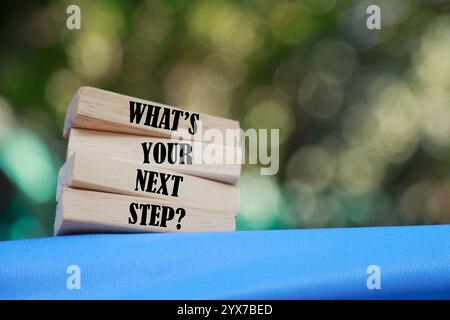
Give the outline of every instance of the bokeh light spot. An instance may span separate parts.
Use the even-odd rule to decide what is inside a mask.
[[[57,173],[55,165],[50,155],[49,151],[38,136],[27,130],[21,129],[12,131],[11,130],[10,134],[0,141],[0,166],[13,183],[15,183],[22,192],[35,202],[42,203],[48,201],[53,198],[55,193]]]

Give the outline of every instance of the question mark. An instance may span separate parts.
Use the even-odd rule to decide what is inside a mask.
[[[176,227],[179,231],[181,228],[181,220],[185,217],[186,213],[186,212],[183,208],[179,208],[176,210],[176,214],[178,214],[181,216],[178,219],[178,223]]]

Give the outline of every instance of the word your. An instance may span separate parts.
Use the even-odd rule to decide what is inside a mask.
[[[66,10],[66,13],[71,15],[67,17],[66,21],[66,25],[67,29],[72,30],[77,30],[81,29],[81,10],[79,6],[77,5],[69,5]]]
[[[367,274],[369,274],[369,276],[366,283],[367,288],[370,290],[376,289],[379,290],[381,289],[381,268],[377,265],[369,265],[366,270]]]
[[[371,15],[367,18],[366,23],[366,25],[369,30],[376,30],[374,29],[380,30],[381,28],[381,10],[379,6],[377,5],[369,5],[366,10],[366,13]]]
[[[66,285],[67,289],[72,290],[80,290],[81,288],[81,270],[79,266],[77,265],[69,265],[66,270],[66,273],[70,275],[69,276],[66,281]]]
[[[136,182],[135,191],[143,191],[151,193],[162,194],[168,196],[169,194],[174,197],[178,197],[179,185],[183,181],[183,177],[178,175],[164,173],[146,170],[137,169]],[[173,182],[171,186],[168,186],[168,182],[170,179],[172,183]],[[168,192],[170,188],[171,192]]]
[[[160,164],[167,161],[170,164],[187,164],[191,165],[193,163],[192,158],[192,145],[185,143],[168,142],[167,145],[163,143],[159,142],[153,145],[153,142],[145,142],[141,144],[143,151],[144,158],[143,163],[150,163],[150,157],[155,163]]]
[[[198,113],[190,113],[189,111],[177,110],[173,110],[169,108],[132,101],[129,102],[130,110],[130,123],[141,124],[152,127],[174,131],[178,130],[178,127],[181,119],[185,121],[189,121],[190,126],[188,130],[189,134],[194,135],[197,131],[197,126],[196,121],[198,121],[200,116]]]
[[[139,224],[145,226],[157,226],[165,228],[167,227],[167,222],[174,219],[175,215],[179,216],[177,220],[178,222],[176,227],[179,231],[181,228],[181,220],[186,216],[186,210],[182,208],[175,209],[169,206],[132,202],[129,207],[130,215],[128,219],[128,224],[136,224],[140,220]],[[148,217],[149,221],[147,223]]]

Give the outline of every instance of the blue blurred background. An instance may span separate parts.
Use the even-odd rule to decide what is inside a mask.
[[[450,223],[450,2],[437,0],[355,1],[320,0],[178,1],[142,1],[2,1],[0,7],[0,240],[50,236],[53,226],[57,171],[64,161],[66,142],[62,137],[63,121],[68,102],[79,86],[88,85],[203,112],[238,119],[243,128],[280,128],[280,173],[275,176],[260,176],[257,166],[244,166],[241,181],[241,207],[237,229],[305,228]],[[81,7],[81,30],[67,30],[66,25],[66,7],[75,3]],[[368,30],[366,9],[372,3],[381,7],[381,30]]]

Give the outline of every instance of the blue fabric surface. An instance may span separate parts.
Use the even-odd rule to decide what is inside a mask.
[[[99,299],[124,298],[153,299],[235,298],[292,299],[310,298],[369,299],[417,299],[450,298],[450,225],[437,226],[365,228],[236,232],[212,233],[84,235],[0,242],[0,299],[7,299]],[[69,276],[66,272],[68,265],[79,265],[81,272],[81,290],[68,290],[65,282]],[[381,289],[368,290],[366,283],[369,276],[366,271],[368,265],[379,265],[381,272]]]

